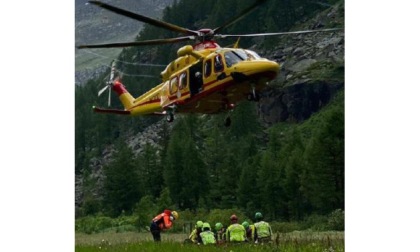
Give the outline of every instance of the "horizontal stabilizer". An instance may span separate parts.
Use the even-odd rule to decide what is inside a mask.
[[[100,108],[93,106],[93,108],[94,112],[101,113],[120,114],[123,115],[130,115],[130,111],[115,109],[106,109]]]

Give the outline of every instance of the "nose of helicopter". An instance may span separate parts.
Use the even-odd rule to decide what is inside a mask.
[[[255,60],[251,61],[243,61],[236,64],[232,67],[232,75],[237,78],[241,76],[245,78],[254,77],[264,77],[269,81],[275,78],[279,72],[280,66],[277,62],[266,60]]]

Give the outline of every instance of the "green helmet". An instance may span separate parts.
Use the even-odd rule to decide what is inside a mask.
[[[204,222],[206,223],[203,223],[202,228],[205,229],[206,228],[211,229],[211,227],[209,223],[208,222]]]
[[[249,226],[249,223],[246,221],[245,220],[242,224],[242,225],[246,230]]]
[[[262,219],[263,217],[262,213],[260,212],[256,212],[255,215],[255,219]]]
[[[203,226],[203,222],[201,221],[197,221],[196,226],[198,228],[202,228]]]
[[[215,230],[218,231],[222,229],[223,227],[222,223],[219,222],[215,224]]]

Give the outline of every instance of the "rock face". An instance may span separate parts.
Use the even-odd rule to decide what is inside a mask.
[[[80,207],[82,204],[85,196],[83,190],[85,181],[90,181],[94,183],[94,185],[89,193],[96,199],[100,199],[103,197],[102,192],[103,185],[105,177],[104,170],[103,168],[112,160],[112,156],[116,151],[112,145],[104,149],[100,158],[96,157],[90,159],[89,166],[91,173],[85,178],[81,175],[75,177],[75,201],[76,207]],[[133,152],[137,156],[142,154],[146,145],[148,144],[157,149],[158,151],[162,149],[161,143],[165,134],[164,133],[165,128],[164,124],[169,126],[166,130],[170,131],[172,127],[172,124],[165,124],[165,120],[160,120],[160,121],[147,127],[142,131],[132,135],[127,141],[128,146],[132,148]]]
[[[306,120],[314,113],[320,110],[325,105],[326,105],[337,91],[343,88],[343,83],[335,83],[318,82],[314,83],[298,83],[283,89],[269,89],[263,93],[259,105],[259,115],[263,122],[269,125],[279,122],[287,121],[290,122],[300,122]]]
[[[279,45],[272,50],[268,50],[261,55],[267,58],[276,60],[281,65],[281,69],[277,79],[273,81],[261,95],[261,99],[259,103],[259,115],[263,122],[269,125],[279,122],[285,121],[294,122],[300,122],[308,118],[329,102],[336,92],[344,88],[344,30],[338,31],[303,34],[293,37],[288,37],[280,40]],[[327,23],[331,23],[338,24],[340,28],[344,26],[344,5],[336,5],[335,7],[326,11],[321,13],[305,26],[302,30],[315,28],[320,29]]]

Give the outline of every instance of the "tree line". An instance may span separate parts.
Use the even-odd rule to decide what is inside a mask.
[[[117,216],[124,212],[130,214],[143,197],[162,198],[162,193],[170,195],[169,205],[181,210],[214,209],[223,209],[238,208],[250,216],[256,211],[264,211],[266,218],[280,220],[300,220],[311,214],[325,215],[337,209],[344,209],[344,103],[343,94],[339,94],[331,104],[302,124],[279,123],[265,130],[260,126],[254,103],[244,102],[232,114],[232,127],[226,129],[223,125],[223,116],[201,116],[193,115],[179,116],[169,137],[162,142],[163,150],[147,145],[142,153],[137,157],[124,141],[119,141],[112,161],[104,167],[105,177],[102,200],[93,200],[84,204],[95,204],[85,214],[105,213],[111,216]]]

